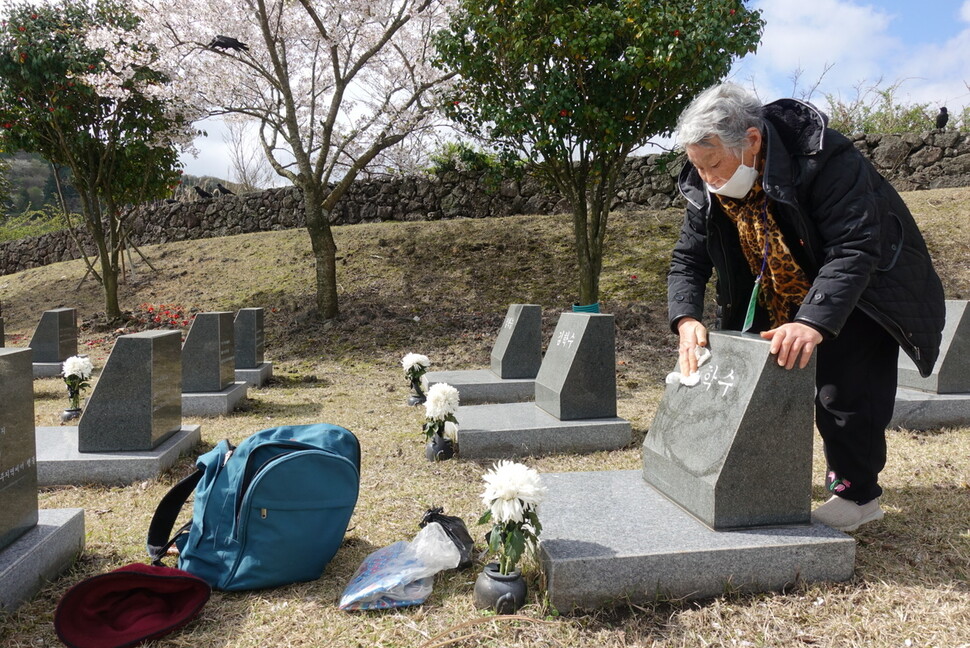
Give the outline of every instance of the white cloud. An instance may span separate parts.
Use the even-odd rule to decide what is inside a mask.
[[[762,98],[767,100],[780,96],[789,96],[809,90],[824,75],[819,91],[824,93],[829,88],[851,87],[863,80],[876,81],[886,60],[895,58],[901,50],[901,43],[888,35],[888,28],[893,16],[873,6],[861,6],[846,0],[761,0],[757,4],[766,23],[761,44],[756,55],[747,57],[735,68],[734,79],[743,83],[752,82]],[[790,78],[797,70],[801,70],[798,88],[794,87]]]
[[[221,119],[215,118],[209,118],[194,124],[195,128],[206,132],[206,136],[200,136],[195,139],[194,143],[199,153],[197,157],[189,155],[183,155],[181,159],[185,167],[185,172],[194,175],[208,175],[223,179],[231,179],[230,151],[224,140],[225,125]]]
[[[785,96],[801,96],[817,82],[827,66],[832,65],[810,99],[824,109],[828,93],[847,102],[858,99],[859,93],[876,86],[883,90],[898,83],[894,98],[901,103],[927,103],[932,113],[941,105],[947,105],[953,114],[970,102],[970,27],[961,22],[955,23],[958,31],[945,40],[923,44],[905,43],[890,33],[905,34],[905,21],[914,17],[900,14],[869,0],[758,0],[756,6],[762,10],[766,24],[761,45],[755,55],[750,55],[736,64],[732,73],[732,80],[755,89],[761,98],[766,101]],[[955,20],[957,9],[961,21],[970,22],[970,0],[964,0],[958,5],[954,4],[948,13]],[[801,74],[797,88],[790,77],[800,68]]]
[[[970,27],[952,38],[939,44],[929,45],[913,50],[898,70],[898,78],[903,80],[903,87],[906,91],[905,97],[916,103],[929,103],[949,106],[952,113],[970,102],[970,89],[967,85],[970,81]],[[963,11],[970,12],[970,1],[963,6]]]

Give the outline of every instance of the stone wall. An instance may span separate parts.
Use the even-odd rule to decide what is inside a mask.
[[[452,173],[434,177],[417,176],[357,181],[335,209],[331,219],[334,224],[431,220],[462,217],[477,218],[523,214],[561,213],[568,210],[567,203],[532,178],[494,182],[485,176],[465,177]],[[130,239],[135,246],[304,226],[302,196],[297,189],[290,187],[239,196],[223,196],[183,203],[158,203],[136,207],[130,214]],[[936,131],[917,135],[858,135],[853,142],[901,192],[942,187],[970,186],[970,134]],[[674,183],[683,161],[669,157],[654,155],[629,159],[613,209],[663,208],[682,204]],[[0,244],[0,275],[78,257],[70,232],[62,231],[34,238]],[[92,254],[94,249],[84,231],[77,235]]]
[[[900,191],[909,191],[940,188],[970,186],[970,134],[953,131],[933,131],[925,134],[882,135],[874,134],[854,136],[854,145],[870,159],[885,177]]]

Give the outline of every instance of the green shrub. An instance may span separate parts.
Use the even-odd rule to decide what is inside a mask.
[[[42,235],[47,233],[61,230],[67,227],[66,221],[59,210],[49,205],[39,210],[28,210],[19,215],[13,215],[6,217],[0,216],[0,242],[15,240],[23,238]]]
[[[429,155],[431,164],[426,170],[427,174],[439,176],[449,173],[457,173],[469,176],[480,176],[490,185],[497,185],[504,179],[512,179],[521,177],[523,164],[511,151],[491,152],[478,149],[464,142],[445,142],[438,152]]]
[[[929,103],[910,103],[897,101],[897,94],[902,82],[897,82],[887,87],[881,87],[877,84],[869,87],[856,86],[856,98],[847,101],[832,94],[826,95],[831,127],[845,134],[868,133],[921,133],[933,129],[938,108]],[[947,128],[965,130],[968,124],[964,114],[958,120],[956,114],[952,116]]]

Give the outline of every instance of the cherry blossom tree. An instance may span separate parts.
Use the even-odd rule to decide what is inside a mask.
[[[306,224],[316,262],[317,311],[323,319],[337,316],[336,246],[331,228],[331,215],[339,199],[362,170],[381,163],[383,157],[409,134],[427,126],[435,111],[432,90],[452,75],[431,68],[432,35],[445,19],[444,0],[342,0],[331,2],[311,0],[211,0],[207,2],[135,0],[130,4],[144,20],[158,47],[169,52],[168,75],[178,79],[182,94],[212,113],[243,116],[256,121],[259,143],[273,170],[302,190],[306,212]]]
[[[192,143],[191,120],[197,117],[192,107],[167,94],[167,78],[152,67],[158,52],[139,40],[139,20],[118,0],[61,0],[57,2],[18,3],[7,7],[0,35],[0,136],[3,150],[24,150],[41,154],[51,162],[71,169],[73,185],[81,199],[83,223],[98,249],[98,268],[87,259],[89,269],[104,289],[106,319],[113,320],[122,316],[118,298],[119,259],[126,244],[127,226],[119,206],[162,196],[178,182],[178,147]]]

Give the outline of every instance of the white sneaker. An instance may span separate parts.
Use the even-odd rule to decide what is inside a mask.
[[[880,507],[878,498],[861,505],[833,494],[829,500],[813,511],[812,517],[813,522],[821,523],[843,532],[853,531],[865,523],[882,519],[885,513]]]

